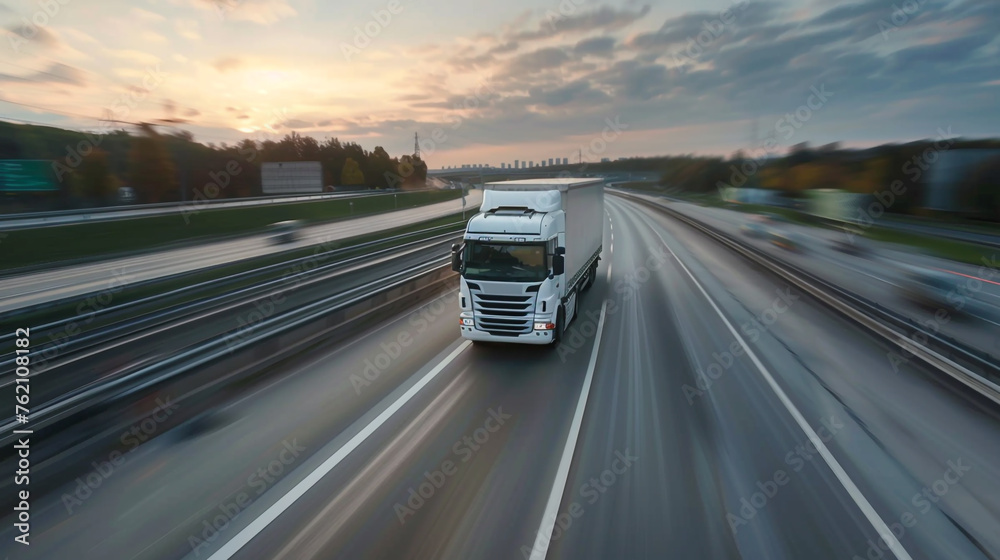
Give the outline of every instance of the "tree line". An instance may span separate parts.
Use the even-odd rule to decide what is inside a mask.
[[[801,144],[792,147],[786,155],[759,154],[739,152],[728,158],[687,155],[636,159],[587,165],[587,172],[628,171],[654,171],[661,175],[658,188],[714,194],[727,187],[768,189],[792,198],[804,197],[811,189],[831,189],[876,196],[892,190],[895,202],[886,210],[897,213],[927,215],[935,212],[927,208],[929,189],[934,175],[931,170],[947,151],[961,156],[959,164],[945,172],[946,196],[959,209],[956,213],[968,218],[1000,222],[1000,139],[972,140],[939,138],[902,144],[888,144],[866,149],[844,149],[835,144],[818,147]]]
[[[357,143],[331,138],[321,141],[292,132],[277,140],[246,139],[234,144],[201,144],[187,131],[162,132],[152,125],[144,124],[131,131],[120,129],[97,134],[36,125],[0,122],[0,160],[30,159],[51,161],[53,178],[59,188],[56,198],[63,206],[107,204],[114,201],[120,186],[133,188],[139,202],[149,203],[212,198],[235,198],[261,195],[260,169],[263,162],[320,161],[323,169],[323,184],[327,187],[376,188],[420,188],[426,184],[427,164],[411,155],[391,157],[381,145],[369,151]]]

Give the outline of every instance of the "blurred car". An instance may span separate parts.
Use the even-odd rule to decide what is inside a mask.
[[[300,231],[303,225],[300,220],[290,220],[275,223],[270,225],[267,230],[270,240],[275,243],[290,243],[300,239]]]
[[[900,295],[911,302],[922,307],[932,309],[939,309],[943,308],[954,309],[957,300],[958,288],[958,278],[951,274],[931,269],[912,267],[907,267],[900,285]]]
[[[836,236],[831,243],[833,249],[840,252],[851,255],[864,255],[869,252],[868,248],[858,234],[850,232],[845,229],[844,234]]]
[[[777,229],[771,228],[769,237],[772,244],[789,251],[800,252],[802,249],[802,245],[800,241],[799,236],[789,231],[781,229]]]
[[[768,220],[766,216],[759,215],[752,217],[741,226],[740,231],[743,236],[754,238],[765,238],[769,236]]]

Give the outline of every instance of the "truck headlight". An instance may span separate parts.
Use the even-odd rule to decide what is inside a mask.
[[[474,324],[474,320],[470,318],[461,318],[460,320],[460,324],[464,326],[473,326]]]
[[[534,323],[534,330],[555,330],[555,324],[551,323]]]

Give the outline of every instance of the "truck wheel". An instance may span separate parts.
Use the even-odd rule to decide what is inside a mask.
[[[557,316],[556,327],[554,332],[552,346],[554,347],[558,345],[561,341],[565,326],[565,314],[563,306],[560,306],[557,312]]]
[[[596,278],[597,266],[596,261],[591,267],[588,272],[588,277],[583,289],[586,291],[590,289],[594,283]]]

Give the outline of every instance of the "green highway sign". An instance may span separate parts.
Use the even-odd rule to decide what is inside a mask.
[[[0,192],[6,193],[29,192],[38,192],[59,191],[59,184],[55,181],[52,169],[52,162],[47,160],[0,160]]]

